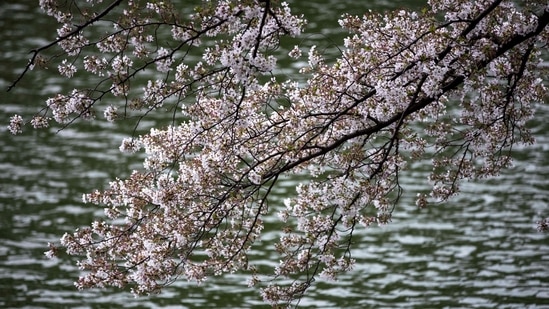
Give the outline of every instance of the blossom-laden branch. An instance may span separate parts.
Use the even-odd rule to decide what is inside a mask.
[[[85,2],[66,1],[63,8],[54,0],[41,0],[41,7],[63,24],[56,42],[63,52],[45,58],[52,45],[37,49],[28,68],[67,55],[59,64],[59,73],[71,79],[81,69],[100,78],[93,88],[74,90],[67,95],[59,94],[47,100],[47,106],[29,122],[35,127],[46,127],[51,119],[65,125],[81,117],[92,119],[100,107],[108,121],[120,120],[134,113],[142,117],[171,103],[172,125],[124,140],[120,150],[132,152],[145,149],[144,167],[126,179],[113,181],[109,189],[84,195],[85,202],[105,206],[106,218],[62,237],[61,242],[69,254],[87,256],[78,265],[87,272],[76,284],[80,288],[129,285],[136,294],[153,293],[180,277],[200,282],[209,276],[244,270],[251,272],[250,286],[259,285],[264,300],[274,306],[294,306],[318,277],[333,280],[353,267],[353,238],[357,228],[387,223],[403,190],[398,177],[409,161],[432,159],[431,194],[418,193],[417,205],[424,208],[429,201],[443,201],[459,192],[460,180],[494,176],[511,163],[510,152],[516,144],[534,142],[525,124],[533,115],[533,104],[542,101],[546,94],[539,64],[540,50],[548,45],[549,6],[528,1],[522,10],[504,0],[432,0],[422,13],[399,11],[385,15],[369,12],[362,16],[343,15],[339,24],[350,33],[338,60],[326,61],[314,46],[309,49],[302,80],[280,80],[272,73],[276,68],[276,53],[282,36],[298,36],[306,22],[302,16],[293,15],[288,5],[274,1],[210,1],[185,18],[170,1]],[[279,241],[273,247],[280,260],[271,277],[259,271],[248,258],[249,250],[261,239],[264,217],[277,212],[282,222]],[[269,197],[280,178],[297,173],[307,178],[282,207],[273,204]],[[144,71],[153,67],[160,78],[148,81],[143,89],[134,89]],[[20,133],[25,123],[21,115],[14,115],[10,125],[12,133]],[[114,29],[97,40],[93,26],[103,27],[107,23]],[[296,46],[288,57],[302,58],[302,47]]]

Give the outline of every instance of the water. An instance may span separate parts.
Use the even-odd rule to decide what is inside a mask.
[[[413,205],[412,190],[424,188],[425,165],[418,161],[402,182],[409,191],[395,210],[393,222],[386,227],[363,230],[353,256],[357,261],[356,269],[333,283],[319,282],[301,302],[303,308],[549,308],[549,235],[537,233],[534,223],[548,214],[549,170],[549,140],[547,136],[549,107],[540,105],[536,121],[531,122],[538,144],[524,149],[517,149],[515,166],[496,179],[465,184],[462,194],[447,203],[420,210]],[[83,123],[57,133],[55,129],[28,132],[16,137],[9,135],[2,124],[0,133],[0,308],[265,308],[256,291],[246,287],[245,277],[239,274],[211,279],[201,285],[179,281],[159,295],[135,299],[126,292],[115,290],[90,290],[79,292],[71,284],[79,275],[72,258],[48,260],[43,255],[47,242],[55,242],[64,233],[86,224],[102,213],[101,209],[82,205],[80,195],[96,188],[103,188],[113,177],[126,175],[134,168],[139,168],[138,158],[120,154],[117,149],[122,139],[132,128],[95,123]],[[39,14],[34,0],[14,1],[0,3],[0,85],[4,90],[26,64],[27,51],[55,36],[52,22]],[[308,31],[308,38],[327,48],[338,40],[334,14],[349,6],[351,12],[358,13],[367,8],[385,9],[421,3],[379,1],[371,2],[325,0],[311,8],[301,8],[311,19],[314,28]],[[27,77],[14,92],[0,94],[0,118],[6,123],[9,115],[16,113],[27,114],[34,110],[31,106],[53,92],[73,87],[55,76],[54,68]],[[272,264],[270,252],[261,247],[254,251],[255,262],[266,265]],[[291,191],[297,182],[289,179],[275,192],[279,200]],[[265,243],[276,236],[266,232]],[[144,130],[152,123],[145,123],[140,129]]]

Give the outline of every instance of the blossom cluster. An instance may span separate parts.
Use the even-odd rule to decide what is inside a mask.
[[[430,9],[420,13],[401,10],[385,14],[368,12],[362,16],[343,15],[338,23],[349,33],[338,59],[326,59],[316,47],[294,46],[288,55],[294,59],[306,58],[300,71],[302,79],[279,79],[272,74],[277,65],[276,51],[282,36],[299,36],[307,21],[291,11],[288,3],[273,1],[207,1],[194,12],[184,16],[170,1],[139,1],[115,2],[122,10],[109,6],[100,14],[75,16],[89,10],[60,6],[53,0],[41,0],[42,9],[61,23],[58,43],[68,56],[57,65],[61,75],[73,79],[80,70],[102,79],[90,90],[74,90],[68,94],[58,94],[46,101],[48,114],[30,121],[36,127],[47,127],[50,115],[55,122],[66,123],[77,118],[94,118],[96,108],[101,108],[107,121],[122,121],[130,109],[143,117],[153,111],[177,110],[172,125],[125,139],[119,149],[128,152],[145,151],[143,169],[110,183],[110,189],[85,194],[83,201],[105,207],[105,217],[62,237],[61,242],[69,254],[86,256],[78,265],[86,272],[76,284],[79,288],[132,285],[134,294],[155,293],[179,277],[201,282],[213,275],[242,271],[251,272],[250,286],[259,286],[263,299],[274,306],[294,304],[319,277],[331,281],[354,267],[352,242],[357,228],[390,223],[392,212],[402,192],[398,177],[411,161],[432,159],[431,192],[417,192],[417,206],[424,208],[433,200],[444,200],[459,192],[460,180],[492,176],[511,164],[510,151],[518,143],[533,142],[525,122],[533,116],[533,104],[542,101],[546,93],[539,70],[539,47],[548,44],[549,6],[536,15],[532,9],[520,9],[508,1],[430,0]],[[264,217],[275,212],[282,221],[279,240],[273,245],[279,262],[267,278],[248,260],[248,253],[262,236]],[[290,173],[307,179],[283,205],[274,205],[269,196],[279,180]],[[108,34],[97,39],[88,28],[70,24],[73,17],[84,21],[78,25],[113,23]],[[20,134],[25,122],[17,114],[10,120],[10,132]],[[148,69],[157,74],[143,83],[133,82]],[[91,10],[102,1],[87,1]]]

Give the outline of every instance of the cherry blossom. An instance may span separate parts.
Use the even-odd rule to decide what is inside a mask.
[[[16,114],[16,115],[11,116],[9,124],[8,129],[11,133],[15,135],[16,134],[22,133],[23,118],[19,115]]]
[[[58,1],[40,0],[40,8],[59,22],[58,39],[33,51],[30,62],[12,88],[34,67],[54,63],[65,78],[93,75],[95,84],[66,93],[53,94],[29,123],[35,128],[77,123],[78,118],[114,121],[140,120],[152,113],[168,112],[171,122],[141,135],[129,136],[119,145],[122,152],[144,152],[143,167],[126,178],[112,181],[108,189],[84,194],[84,203],[104,208],[105,216],[60,238],[66,253],[82,257],[78,265],[83,272],[76,284],[78,288],[130,286],[134,295],[156,293],[178,278],[204,283],[208,277],[241,271],[250,274],[249,286],[257,287],[264,301],[274,306],[294,306],[317,279],[337,280],[339,274],[353,270],[354,237],[356,230],[389,223],[403,190],[398,177],[415,160],[431,160],[432,171],[425,181],[431,185],[431,192],[417,192],[416,205],[421,209],[459,193],[461,181],[494,176],[512,164],[511,152],[516,145],[534,142],[526,122],[534,116],[534,106],[548,97],[540,64],[549,40],[549,6],[539,1],[525,1],[520,7],[507,0],[431,0],[424,11],[367,12],[357,16],[346,13],[338,22],[347,33],[338,57],[323,55],[319,48],[302,43],[281,56],[278,50],[283,36],[300,37],[306,26],[306,19],[284,2],[266,0],[250,1],[206,1],[192,12],[166,1],[69,1],[74,5],[58,5]],[[265,216],[277,216],[281,222],[272,256],[277,265],[267,274],[250,260],[248,254],[262,238]],[[295,174],[304,180],[281,206],[269,198],[281,179]],[[294,78],[276,76],[278,56],[306,59]],[[26,125],[21,115],[10,118],[9,131],[18,135]],[[50,49],[57,44],[65,52],[62,60]],[[52,245],[46,255],[52,257],[62,250]],[[547,230],[547,220],[542,220],[538,229]],[[98,109],[105,117],[94,117]]]

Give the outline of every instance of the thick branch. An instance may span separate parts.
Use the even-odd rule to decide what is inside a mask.
[[[403,111],[395,114],[390,118],[384,121],[380,121],[374,125],[351,133],[343,136],[331,144],[318,151],[288,163],[266,175],[265,177],[269,178],[292,169],[301,164],[328,153],[339,147],[349,140],[362,136],[370,135],[380,131],[404,119],[410,115],[424,108],[437,100],[443,95],[448,93],[462,85],[466,78],[465,76],[456,76],[441,88],[442,92],[438,97],[424,97],[420,98]],[[477,68],[481,68],[485,67],[492,61],[503,54],[530,39],[538,35],[546,28],[549,23],[549,8],[546,8],[542,15],[538,16],[538,26],[532,31],[523,35],[517,35],[507,42],[499,46],[496,50],[493,57],[477,63]],[[375,88],[364,97],[370,97],[376,94]]]

